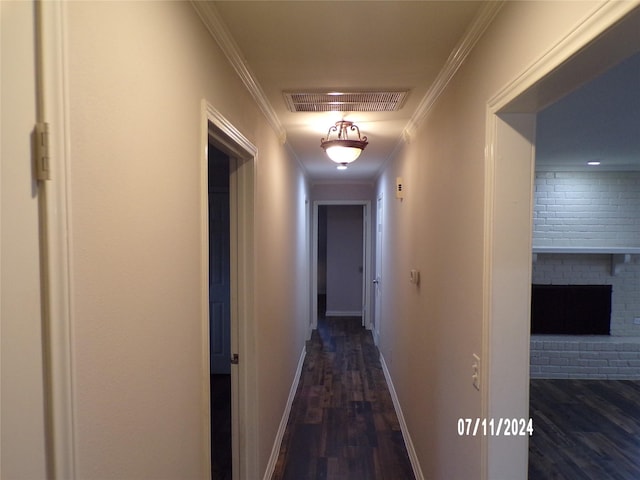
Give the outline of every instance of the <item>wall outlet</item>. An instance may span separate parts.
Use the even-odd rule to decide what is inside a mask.
[[[480,374],[481,370],[480,368],[481,364],[480,362],[480,358],[477,354],[473,354],[472,375],[472,382],[474,387],[480,392]]]

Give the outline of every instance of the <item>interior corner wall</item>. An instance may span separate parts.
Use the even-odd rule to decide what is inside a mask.
[[[43,370],[38,229],[38,188],[33,179],[31,155],[31,133],[36,121],[34,19],[34,2],[4,2],[0,3],[0,56],[2,60],[0,102],[1,106],[0,199],[0,440],[0,479],[46,479]]]
[[[296,161],[290,157],[189,2],[71,2],[64,5],[68,52],[70,183],[72,312],[77,476],[82,479],[135,478],[205,478],[209,467],[206,437],[208,427],[202,398],[207,365],[202,356],[203,317],[201,294],[201,219],[202,99],[206,100],[256,147],[254,210],[255,260],[254,296],[256,381],[248,386],[249,403],[255,412],[256,424],[250,426],[254,448],[248,452],[247,478],[263,477],[305,340],[309,298],[300,277],[308,276],[305,226],[307,183]]]
[[[485,467],[481,437],[457,434],[458,418],[481,418],[483,395],[472,386],[471,369],[474,352],[486,361],[491,352],[483,352],[484,264],[485,171],[486,115],[488,101],[543,55],[598,6],[598,2],[507,2],[410,140],[387,165],[379,179],[376,190],[385,197],[383,225],[382,305],[379,346],[390,373],[424,477],[433,479],[478,478]],[[504,458],[504,471],[490,471],[487,478],[526,479],[526,449],[523,458]],[[403,202],[394,198],[394,181],[397,176],[405,179]],[[412,285],[408,279],[411,268],[421,271],[420,286]],[[526,261],[508,267],[526,273],[531,267]],[[514,392],[513,399],[518,405],[527,392]],[[501,333],[509,340],[509,329]]]

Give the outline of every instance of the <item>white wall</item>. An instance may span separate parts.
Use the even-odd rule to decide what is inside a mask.
[[[205,477],[208,466],[205,442],[206,421],[201,403],[205,373],[201,355],[202,338],[200,221],[201,99],[205,99],[257,147],[255,210],[255,284],[256,380],[249,390],[257,422],[251,425],[250,479],[263,476],[304,342],[308,295],[296,278],[306,274],[305,223],[306,182],[210,36],[189,2],[80,2],[67,4],[70,129],[70,167],[72,266],[72,317],[78,478],[188,479]]]
[[[340,200],[345,201],[374,200],[375,189],[373,185],[368,183],[357,183],[353,184],[345,183],[321,183],[312,185],[311,190],[313,201],[319,201],[323,200],[330,201],[336,201]]]
[[[47,478],[45,456],[42,338],[40,303],[38,225],[38,189],[32,178],[31,133],[36,120],[34,26],[34,5],[30,2],[10,2],[0,1],[1,91],[0,216],[0,418],[0,477],[7,480],[34,480]]]
[[[597,4],[593,2],[511,2],[504,5],[492,24],[411,140],[387,166],[379,180],[378,189],[386,197],[384,225],[383,306],[379,346],[389,368],[425,479],[478,478],[483,468],[481,439],[473,436],[458,436],[455,428],[458,417],[480,417],[482,396],[472,385],[471,373],[472,353],[482,352],[483,336],[482,314],[484,306],[484,235],[486,114],[488,101],[541,57],[571,29],[587,16]],[[525,158],[517,163],[501,157],[495,201],[500,207],[499,216],[502,246],[511,252],[514,241],[518,252],[530,242],[529,219],[519,213],[529,211],[527,183],[533,158]],[[501,438],[493,444],[490,459],[502,458],[501,465],[489,468],[489,479],[526,478],[526,438],[516,441]],[[489,391],[488,395],[515,398],[491,413],[497,415],[527,415],[526,394],[527,372],[510,371],[509,356],[494,359],[506,373],[518,377],[511,393]],[[527,367],[526,324],[513,324],[519,317],[504,318],[498,333],[505,342],[525,346],[515,365]],[[525,278],[531,267],[525,254],[512,256],[517,261],[500,265],[500,279]],[[396,176],[405,178],[405,201],[394,201],[393,187]],[[417,288],[408,282],[408,272],[414,268],[421,270],[421,285]],[[513,305],[526,318],[526,305],[517,305],[526,295],[527,283]],[[508,232],[507,222],[517,212],[518,229]],[[508,443],[519,445],[513,456]],[[517,175],[509,187],[509,175]],[[515,186],[522,192],[512,196]]]

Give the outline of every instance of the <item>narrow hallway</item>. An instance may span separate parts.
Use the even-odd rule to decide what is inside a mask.
[[[331,480],[413,479],[414,477],[398,421],[371,333],[362,327],[360,317],[329,317],[319,319],[318,326],[307,345],[307,355],[272,480],[326,479]]]

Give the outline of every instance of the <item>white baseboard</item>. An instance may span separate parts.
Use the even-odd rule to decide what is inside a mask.
[[[392,399],[393,403],[399,422],[408,454],[416,480],[424,480],[424,476],[422,472],[412,440],[408,430],[400,404],[388,369],[382,353],[380,352],[379,356],[384,374]]]
[[[362,311],[337,311],[327,310],[325,314],[327,318],[328,317],[360,317],[363,315]]]
[[[281,445],[288,421],[292,404],[297,390],[306,354],[306,347],[303,348],[298,364],[282,418],[275,438],[272,450],[263,479],[264,480],[269,480],[272,478],[278,458],[281,447]]]

